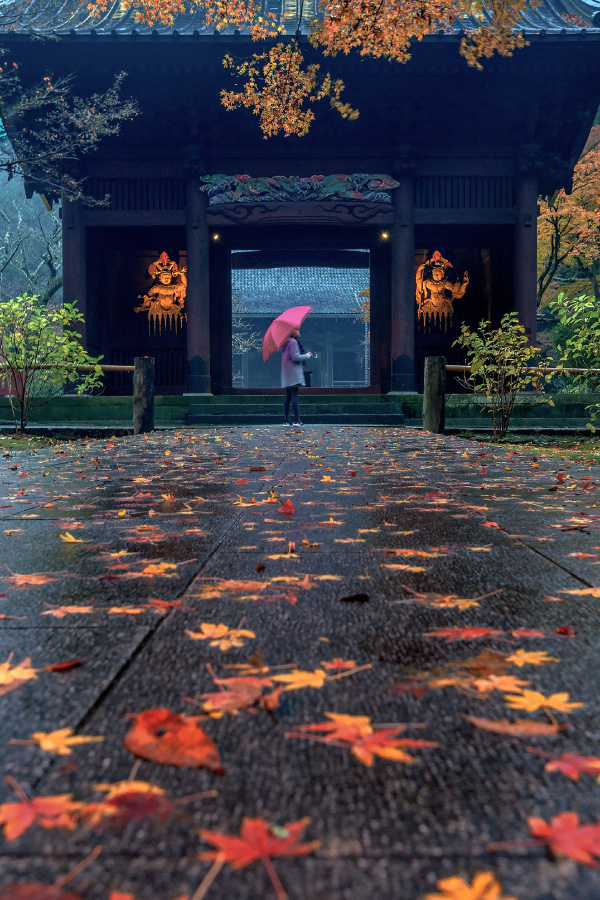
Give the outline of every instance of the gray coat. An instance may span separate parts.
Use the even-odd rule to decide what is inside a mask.
[[[300,353],[298,341],[294,338],[290,338],[282,353],[281,380],[281,385],[283,388],[292,387],[296,385],[305,385],[305,380],[302,362],[311,358],[310,354],[306,353]]]

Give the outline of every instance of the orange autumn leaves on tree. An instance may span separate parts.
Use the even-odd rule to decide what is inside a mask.
[[[280,134],[301,136],[307,133],[315,116],[313,108],[318,101],[325,100],[345,118],[356,119],[359,112],[341,99],[344,83],[322,70],[319,63],[307,62],[298,40],[301,27],[307,24],[301,5],[298,16],[277,18],[273,13],[266,13],[259,0],[123,0],[123,9],[133,9],[136,21],[150,25],[157,22],[173,27],[176,16],[195,10],[203,11],[206,28],[247,30],[255,41],[296,31],[292,41],[279,41],[265,51],[241,60],[226,56],[223,63],[240,81],[236,90],[221,90],[221,102],[227,109],[248,108],[259,116],[260,128],[265,138]],[[362,55],[405,63],[410,59],[411,45],[422,40],[426,35],[455,26],[463,31],[459,51],[471,67],[482,68],[481,59],[497,54],[508,56],[526,44],[520,29],[520,18],[525,8],[538,6],[538,0],[386,0],[323,0],[317,19],[309,23],[309,38],[314,48],[329,56],[355,51]],[[86,5],[92,15],[99,16],[107,10],[107,0],[94,0]]]
[[[563,189],[552,197],[541,201],[538,223],[538,303],[542,302],[547,292],[553,293],[552,282],[564,265],[579,277],[567,292],[572,296],[591,291],[598,300],[600,293],[600,207],[597,200],[600,193],[600,125],[595,125],[592,129],[573,175],[573,189],[569,194]]]

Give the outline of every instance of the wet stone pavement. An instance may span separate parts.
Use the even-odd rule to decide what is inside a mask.
[[[285,890],[290,900],[447,900],[593,900],[600,897],[600,872],[530,840],[529,816],[549,820],[570,810],[586,825],[600,820],[600,790],[592,762],[576,781],[550,763],[564,754],[600,757],[598,721],[600,562],[600,485],[594,467],[566,463],[561,457],[500,449],[404,429],[319,426],[301,429],[222,428],[65,444],[58,449],[8,455],[0,463],[0,734],[3,780],[0,785],[0,897],[50,900],[268,899]],[[211,766],[178,766],[137,756],[122,742],[141,712],[157,709],[192,718],[216,744]],[[305,856],[273,857],[274,885],[268,859],[237,869],[201,857],[219,849],[200,834],[206,831],[238,836],[244,817],[270,822],[269,840],[292,840],[286,824],[310,817],[299,843],[316,843]],[[498,894],[443,888],[437,882],[455,876],[470,885],[477,872],[489,872],[504,887]],[[42,736],[61,729],[97,740],[44,750]],[[525,724],[523,737],[488,730],[468,718]],[[183,752],[183,735],[156,728],[152,747],[172,738],[170,752]],[[5,806],[51,796],[64,809],[43,814],[37,806]],[[16,887],[29,882],[59,885],[52,893],[26,894]]]

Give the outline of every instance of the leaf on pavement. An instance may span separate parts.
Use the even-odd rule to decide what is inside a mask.
[[[273,867],[271,860],[277,857],[287,857],[306,856],[320,846],[320,840],[302,844],[298,843],[310,819],[305,818],[289,823],[282,827],[273,825],[261,818],[244,818],[242,824],[239,837],[222,833],[203,830],[199,832],[201,838],[216,847],[216,850],[203,853],[201,858],[215,860],[215,866],[220,862],[227,862],[236,870],[257,861],[262,860],[272,881],[278,900],[284,900],[287,896]]]
[[[60,673],[66,671],[76,668],[82,665],[82,661],[78,659],[72,659],[48,665],[42,667],[43,671]]]
[[[485,637],[503,635],[505,632],[494,629],[479,627],[449,627],[447,628],[438,628],[431,632],[424,633],[424,636],[441,637],[445,637],[447,643],[463,640],[468,640]]]
[[[119,827],[154,816],[159,822],[164,822],[175,810],[174,804],[166,798],[164,790],[154,785],[140,781],[122,781],[112,784],[97,784],[94,789],[106,791],[106,795],[101,801],[89,804],[84,807],[82,814],[90,826],[96,826],[100,824],[113,824]]]
[[[244,638],[255,638],[256,636],[254,632],[244,629],[231,629],[223,623],[216,624],[208,623],[201,623],[201,632],[196,632],[186,629],[186,634],[193,640],[209,640],[209,646],[218,647],[221,651],[225,652],[234,647],[238,648],[245,646]]]
[[[63,542],[73,544],[86,543],[87,541],[74,537],[68,530],[63,534],[59,534],[58,536]]]
[[[386,759],[410,763],[415,762],[414,757],[407,753],[404,748],[438,747],[438,743],[397,737],[409,726],[402,724],[388,729],[372,725],[370,717],[349,715],[325,712],[325,716],[332,721],[299,726],[298,732],[288,732],[286,738],[305,738],[348,748],[354,756],[366,765],[371,766],[376,756]]]
[[[497,690],[507,692],[519,693],[521,689],[528,686],[530,682],[511,675],[490,675],[486,678],[475,679],[472,684],[475,689],[481,692],[487,692]]]
[[[554,735],[570,726],[558,725],[527,720],[516,720],[513,722],[506,720],[489,720],[482,718],[465,715],[464,718],[476,727],[485,730],[515,737],[545,737]]]
[[[514,665],[521,667],[528,665],[542,666],[552,662],[560,662],[560,659],[548,655],[547,651],[527,651],[519,649],[507,656],[507,660],[510,665]]]
[[[55,582],[56,578],[43,574],[20,574],[11,572],[10,576],[3,576],[4,580],[9,582],[11,587],[14,589],[31,586],[40,586]]]
[[[600,781],[600,757],[586,757],[568,753],[564,753],[559,757],[549,760],[545,766],[545,771],[558,771],[574,781],[579,781],[580,775],[585,774],[595,775]],[[527,748],[530,753],[539,753],[536,748]]]
[[[3,828],[5,838],[9,841],[17,839],[32,825],[36,824],[48,829],[74,830],[82,807],[81,803],[73,802],[71,794],[45,796],[13,803],[0,804],[0,824]]]
[[[73,746],[94,742],[104,741],[103,736],[86,736],[74,735],[72,728],[64,728],[49,733],[39,732],[32,733],[32,738],[42,750],[62,756],[71,754]]]
[[[569,702],[569,693],[565,692],[556,693],[550,696],[546,696],[536,691],[526,689],[517,694],[506,694],[504,698],[506,705],[513,709],[522,710],[530,712],[534,712],[538,710],[548,708],[567,713],[573,710],[585,706],[580,702]]]
[[[542,818],[530,817],[528,821],[532,836],[545,842],[555,855],[561,857],[568,857],[587,866],[596,867],[595,857],[600,856],[600,823],[581,825],[577,814],[569,811],[555,816],[549,825]]]
[[[327,678],[327,674],[324,670],[320,669],[312,671],[306,671],[295,669],[288,673],[284,673],[273,676],[273,681],[280,682],[285,684],[285,691],[297,690],[305,688],[309,688],[320,689]]]
[[[356,668],[356,664],[355,660],[345,660],[337,657],[330,661],[321,661],[322,666],[329,671],[334,671],[339,672]]]
[[[123,741],[125,748],[137,756],[167,765],[208,768],[220,775],[224,772],[216,744],[198,724],[198,717],[188,717],[174,713],[166,708],[155,708],[139,713]]]
[[[493,874],[489,871],[476,874],[470,884],[462,878],[455,876],[439,880],[436,886],[441,893],[431,893],[426,895],[424,900],[518,900],[513,896],[509,896],[502,893],[502,887]]]
[[[259,701],[263,694],[263,688],[273,686],[272,679],[249,676],[241,676],[224,679],[215,679],[215,683],[220,687],[219,691],[208,693],[202,695],[204,712],[212,713],[236,713],[241,710],[249,708]]]
[[[15,666],[11,665],[10,656],[7,661],[0,664],[0,696],[9,692],[17,688],[22,684],[30,680],[37,678],[37,670],[31,667],[31,657],[25,659],[20,663]]]
[[[65,605],[52,608],[43,612],[42,615],[49,615],[58,618],[63,618],[68,615],[75,614],[91,614],[96,611],[92,606],[76,605]]]
[[[81,895],[69,890],[68,891],[56,886],[35,882],[18,883],[0,885],[0,900],[82,900]]]

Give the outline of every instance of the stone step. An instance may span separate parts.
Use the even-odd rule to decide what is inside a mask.
[[[369,425],[400,426],[404,424],[405,418],[400,414],[382,412],[362,413],[323,413],[310,410],[310,416],[308,411],[302,412],[303,420],[306,425],[321,424],[352,425]],[[188,416],[187,425],[215,425],[283,425],[283,413],[265,413],[233,412],[217,415],[205,413]]]
[[[388,404],[358,405],[335,402],[316,405],[308,404],[302,401],[299,408],[307,415],[318,415],[329,414],[345,416],[350,415],[394,415],[403,416],[403,409],[401,404]],[[208,405],[194,405],[189,408],[188,419],[200,415],[266,415],[281,415],[283,406],[281,401],[277,404],[224,404],[216,403]]]

